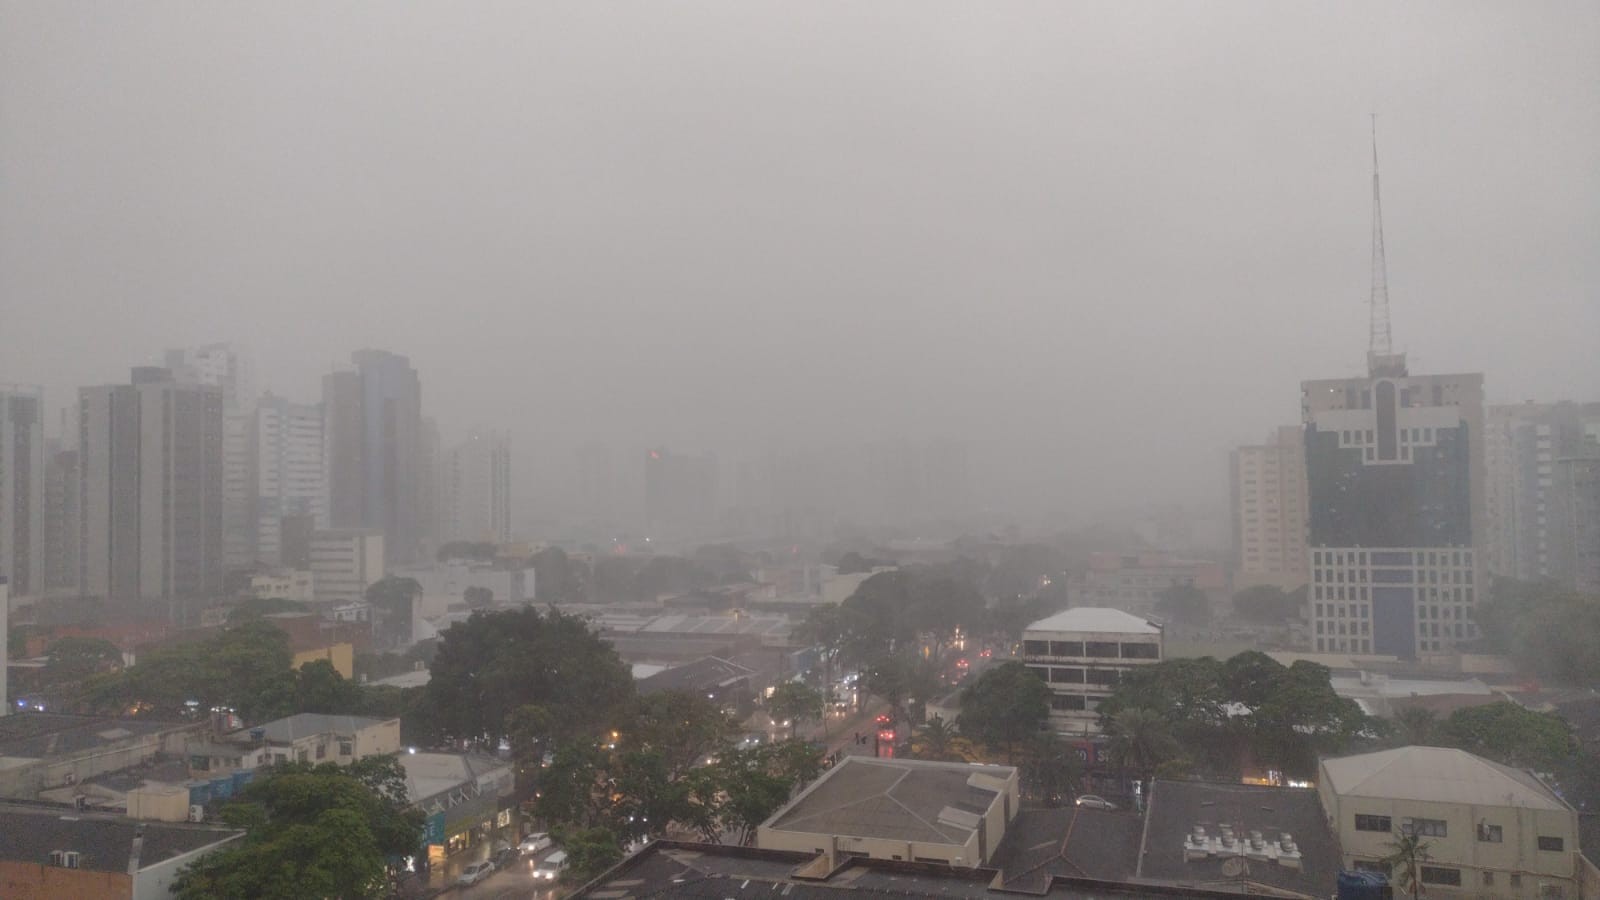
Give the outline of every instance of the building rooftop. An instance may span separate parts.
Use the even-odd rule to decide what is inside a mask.
[[[967,842],[1016,770],[1010,767],[853,757],[844,758],[762,825],[774,830],[961,845]]]
[[[194,723],[155,721],[151,720],[69,715],[39,712],[23,712],[14,715],[0,716],[0,768],[50,756],[63,756],[92,750],[134,737],[193,727]]]
[[[990,889],[997,873],[992,868],[960,869],[941,864],[857,859],[847,859],[838,871],[812,874],[813,854],[719,845],[656,841],[581,888],[571,897],[593,900],[632,900],[645,897],[662,900],[742,900],[746,898],[789,900],[841,900],[848,897],[941,897],[1003,900],[1019,896],[1008,883],[1005,889]],[[1045,878],[1027,894],[1052,900],[1153,900],[1179,897],[1194,900],[1237,897],[1236,893],[1110,881],[1056,875]]]
[[[666,691],[678,691],[701,692],[727,686],[754,675],[753,670],[725,659],[707,656],[695,661],[656,672],[640,679],[637,686],[640,694],[645,695]]]
[[[1078,607],[1063,611],[1033,623],[1025,631],[1097,632],[1108,632],[1126,634],[1160,634],[1163,629],[1144,618],[1111,607]]]
[[[52,851],[77,851],[80,855],[78,868],[94,871],[128,873],[135,838],[142,830],[143,838],[138,860],[140,870],[184,854],[235,839],[244,832],[207,826],[138,821],[117,816],[73,812],[64,807],[44,807],[0,804],[0,860],[48,865]]]
[[[1044,891],[1054,877],[1087,878],[1113,882],[1126,881],[1132,877],[1137,867],[1143,824],[1142,818],[1134,812],[1089,809],[1069,806],[1060,808],[1022,809],[1009,827],[992,863],[1003,872],[1005,889],[1032,892]]]
[[[229,740],[250,739],[250,732],[261,730],[266,741],[276,743],[291,743],[297,739],[324,734],[353,735],[357,732],[392,720],[342,715],[333,715],[310,713],[302,713],[269,722],[252,728],[233,732],[228,735]]]
[[[1478,757],[1463,750],[1420,746],[1407,747],[1324,760],[1321,766],[1333,791],[1339,795],[1404,800],[1567,811],[1569,807],[1549,788],[1531,774]]]
[[[464,786],[476,787],[484,777],[501,769],[509,778],[510,764],[492,757],[467,754],[427,753],[400,753],[397,758],[405,771],[408,797],[413,803],[419,804],[429,799]]]
[[[1187,781],[1157,781],[1151,788],[1136,877],[1187,887],[1264,894],[1263,888],[1310,897],[1330,897],[1334,892],[1342,860],[1340,848],[1326,820],[1315,790]]]

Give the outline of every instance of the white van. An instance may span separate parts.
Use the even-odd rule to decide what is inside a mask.
[[[533,872],[533,878],[553,881],[557,879],[566,866],[567,862],[567,854],[559,849],[537,864]]]

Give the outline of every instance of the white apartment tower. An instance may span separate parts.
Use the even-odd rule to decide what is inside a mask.
[[[1305,584],[1309,573],[1306,533],[1307,495],[1304,443],[1300,427],[1288,426],[1277,428],[1263,444],[1239,447],[1231,455],[1230,468],[1235,552],[1235,584],[1240,587],[1271,585],[1290,591]]]
[[[252,438],[255,446],[255,512],[254,559],[272,566],[283,563],[283,520],[287,517],[301,517],[309,521],[312,528],[329,528],[328,490],[323,451],[324,431],[322,405],[294,403],[269,392],[262,397],[256,408]]]
[[[504,432],[476,431],[449,453],[445,474],[444,539],[450,541],[477,541],[503,542],[511,540],[510,512],[510,440]]]
[[[197,347],[167,350],[165,363],[176,382],[217,386],[221,389],[223,406],[223,563],[230,568],[247,567],[255,561],[254,469],[255,461],[251,432],[256,399],[252,366],[245,354],[231,344],[217,343]]]
[[[34,386],[0,385],[0,577],[8,578],[11,592],[19,597],[43,593],[46,566],[44,512],[45,463],[42,410],[42,389]]]

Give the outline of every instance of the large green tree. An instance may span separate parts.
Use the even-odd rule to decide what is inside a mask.
[[[1509,701],[1462,708],[1455,711],[1434,729],[1434,737],[1441,742],[1507,765],[1532,768],[1548,771],[1566,763],[1578,748],[1568,723],[1555,716],[1530,710]]]
[[[768,711],[774,720],[789,723],[791,738],[797,737],[801,721],[824,720],[824,701],[821,693],[802,682],[790,680],[777,686],[767,701]]]
[[[475,612],[467,621],[455,624],[442,634],[424,699],[441,738],[473,740],[492,747],[509,734],[508,718],[513,711],[530,704],[547,710],[552,745],[621,728],[635,694],[631,674],[611,646],[590,629],[586,620],[553,610],[544,614],[530,606],[517,609]]]
[[[1043,680],[1019,662],[1011,661],[987,670],[962,693],[959,726],[962,733],[997,749],[1004,748],[1008,763],[1014,763],[1018,746],[1044,728],[1048,720],[1051,692]]]
[[[175,894],[183,900],[207,898],[376,898],[390,894],[387,862],[416,852],[423,816],[406,803],[403,771],[393,757],[370,757],[347,767],[293,763],[272,768],[222,810],[223,821],[246,830],[246,838],[185,868],[175,883]]]

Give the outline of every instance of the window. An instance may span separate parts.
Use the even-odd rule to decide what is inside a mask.
[[[1048,655],[1049,651],[1049,642],[1037,640],[1024,640],[1024,654],[1027,656],[1041,656]]]
[[[324,743],[319,743],[316,748],[316,759],[320,760],[325,758],[327,753],[327,745]]]
[[[1424,865],[1420,867],[1420,879],[1423,883],[1452,886],[1458,886],[1462,884],[1460,869]]]
[[[1121,643],[1122,658],[1137,659],[1158,659],[1158,645],[1151,643]]]
[[[1080,695],[1054,695],[1051,699],[1051,708],[1056,711],[1079,711],[1085,709],[1085,698]]]
[[[1115,642],[1087,642],[1085,646],[1086,656],[1093,658],[1110,658],[1114,659],[1119,657],[1119,645]]]
[[[1509,885],[1514,888],[1521,886],[1521,877],[1520,873],[1511,873],[1509,876]]]
[[[1376,872],[1388,875],[1391,873],[1391,865],[1381,860],[1370,860],[1356,859],[1354,862],[1354,867],[1356,871]]]
[[[1422,818],[1404,819],[1402,825],[1402,831],[1407,834],[1420,836],[1447,837],[1447,823],[1443,820],[1438,820]]]
[[[1503,839],[1502,827],[1498,825],[1492,825],[1485,823],[1480,823],[1477,828],[1477,840],[1481,842],[1497,843],[1501,843]]]
[[[1385,816],[1356,814],[1355,819],[1355,829],[1359,831],[1373,831],[1387,833],[1392,831],[1391,817]]]
[[[342,756],[348,756],[353,755],[353,741],[347,740],[341,740],[339,743],[339,754]]]
[[[1494,886],[1494,876],[1492,871],[1484,871],[1482,874],[1482,882],[1483,886]]]
[[[1540,835],[1537,839],[1537,846],[1540,851],[1557,852],[1562,852],[1564,849],[1564,839],[1560,837]]]

